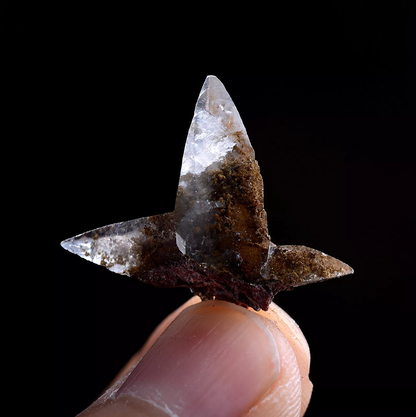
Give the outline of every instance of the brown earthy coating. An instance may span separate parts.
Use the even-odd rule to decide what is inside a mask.
[[[263,182],[258,164],[254,157],[254,151],[241,133],[237,131],[235,147],[219,165],[211,167],[202,177],[187,177],[187,190],[179,189],[175,212],[139,219],[139,233],[128,239],[133,243],[128,254],[109,257],[99,246],[100,238],[110,233],[123,233],[117,226],[112,225],[86,233],[93,241],[91,250],[101,256],[101,265],[111,269],[116,264],[127,266],[123,273],[159,287],[186,286],[204,299],[216,299],[228,301],[247,307],[266,310],[277,292],[305,284],[352,273],[352,269],[345,264],[316,250],[301,246],[275,246],[270,240],[267,229],[267,218],[263,203]],[[195,203],[192,192],[206,184],[204,198],[211,202],[212,210],[205,214],[205,221],[192,228],[192,223],[187,224],[196,243],[202,242],[202,260],[198,261],[182,253],[177,246],[177,223]],[[132,230],[126,226],[126,233]],[[209,238],[209,245],[203,242]]]
[[[221,165],[221,169],[216,170],[212,174],[216,194],[224,205],[216,219],[216,225],[221,243],[218,249],[222,251],[232,248],[244,262],[234,265],[227,265],[233,272],[243,274],[247,280],[252,281],[256,279],[252,274],[258,275],[268,250],[270,239],[267,228],[267,216],[264,208],[263,182],[258,164],[254,157],[253,149],[247,146],[245,141],[241,139],[241,132],[236,132],[237,144]]]
[[[144,228],[148,238],[144,243],[136,241],[131,251],[139,258],[139,266],[134,267],[127,271],[129,276],[134,276],[145,282],[152,284],[158,287],[177,287],[181,286],[188,287],[196,294],[205,299],[219,299],[229,301],[246,307],[250,306],[256,309],[266,309],[272,300],[274,294],[268,289],[260,285],[247,283],[240,277],[236,277],[226,271],[220,271],[214,268],[201,265],[180,252],[176,244],[174,212],[167,214],[149,217],[152,227]],[[156,231],[164,231],[160,236]]]
[[[213,265],[219,270],[241,275],[249,282],[255,282],[267,255],[270,239],[267,230],[267,216],[263,206],[263,182],[258,164],[254,157],[254,152],[245,133],[239,131],[233,134],[235,146],[223,159],[214,163],[199,174],[188,173],[182,176],[176,200],[175,213],[179,236],[183,239],[186,246],[186,253],[193,259],[204,265]]]
[[[342,262],[313,249],[302,246],[276,246],[272,244],[274,249],[270,256],[268,275],[264,278],[259,274],[254,282],[248,281],[241,273],[235,274],[227,271],[201,265],[180,252],[176,244],[174,212],[161,215],[154,216],[147,218],[152,226],[144,229],[148,239],[143,243],[137,242],[132,248],[132,254],[137,257],[139,266],[126,271],[130,276],[134,276],[147,283],[164,288],[181,286],[190,288],[194,293],[205,299],[217,299],[233,302],[242,306],[266,310],[276,293],[283,290],[289,290],[297,286],[351,273],[352,269]]]
[[[159,287],[185,286],[204,299],[219,299],[233,302],[243,306],[266,310],[277,292],[301,285],[351,273],[352,269],[341,262],[316,250],[301,246],[275,246],[270,240],[267,229],[267,218],[263,203],[263,182],[253,149],[243,137],[241,132],[236,132],[236,145],[218,167],[209,169],[205,177],[198,177],[199,183],[192,183],[192,176],[187,178],[188,185],[186,190],[179,188],[178,198],[189,192],[189,199],[177,200],[175,212],[148,218],[149,222],[143,231],[147,238],[135,241],[132,251],[136,254],[139,266],[130,269],[128,274]],[[185,255],[178,249],[176,239],[176,223],[193,204],[191,192],[206,178],[210,201],[218,202],[218,208],[213,209],[214,214],[209,214],[211,221],[201,227],[197,226],[192,230],[193,236],[202,241],[206,235],[213,242],[211,246],[203,247],[207,252],[205,260],[214,259],[218,262],[198,262]]]

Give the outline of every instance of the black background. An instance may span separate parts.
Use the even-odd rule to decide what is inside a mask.
[[[263,9],[259,4],[241,14],[226,14],[221,3],[208,4],[198,13],[186,7],[131,9],[119,6],[75,7],[64,12],[65,31],[57,47],[64,58],[57,64],[56,101],[58,147],[56,153],[62,163],[57,174],[60,209],[56,245],[61,240],[99,226],[173,210],[183,148],[197,96],[207,74],[216,75],[223,82],[238,107],[257,155],[265,185],[265,205],[269,221],[269,232],[275,244],[301,244],[319,249],[348,263],[356,270],[354,275],[276,295],[275,301],[298,322],[310,345],[312,359],[310,376],[315,388],[307,416],[410,415],[414,386],[414,329],[415,197],[414,118],[415,72],[414,13],[409,2],[367,1],[280,5]],[[95,399],[156,326],[170,312],[191,296],[187,289],[158,290],[130,278],[119,276],[85,261],[59,248],[60,284],[60,372],[61,416],[74,416]]]

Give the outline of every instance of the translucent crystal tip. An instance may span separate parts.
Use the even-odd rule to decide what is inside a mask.
[[[210,109],[210,104],[218,100],[224,100],[232,103],[232,100],[224,85],[216,76],[212,75],[208,75],[206,78],[200,93],[196,108],[199,109],[205,108],[212,111],[214,109]]]
[[[62,241],[60,244],[64,249],[69,251],[70,252],[83,257],[82,251],[83,253],[83,251],[80,246],[80,242],[76,239],[78,237],[74,237]]]
[[[67,250],[70,251],[71,251],[71,247],[70,240],[72,239],[67,239],[60,242],[61,247],[62,247]]]

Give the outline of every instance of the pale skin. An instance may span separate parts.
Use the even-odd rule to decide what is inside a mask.
[[[161,322],[140,350],[136,353],[115,378],[108,391],[80,416],[112,417],[154,417],[199,415],[203,416],[214,415],[256,417],[303,417],[311,398],[312,384],[309,379],[310,353],[307,341],[295,321],[273,302],[267,311],[254,312],[221,301],[201,302],[201,298],[194,296]],[[204,376],[209,380],[211,371],[216,372],[215,383],[209,384],[195,397],[199,402],[194,408],[186,404],[188,392],[204,385]],[[177,378],[172,368],[177,363],[181,363],[178,373],[184,371],[190,362],[191,374],[194,367],[192,360],[194,351],[199,356],[195,366],[205,366],[189,380],[185,374]],[[175,350],[175,344],[193,344],[184,358],[180,358],[182,347]],[[234,387],[237,392],[235,403],[227,410],[229,403],[234,401],[232,393],[221,394]],[[229,353],[230,357],[226,359],[220,372],[213,368]],[[236,342],[225,340],[235,329]],[[229,347],[223,351],[217,341],[216,336]],[[247,375],[252,375],[256,383],[250,388]],[[235,378],[226,372],[242,373]],[[216,392],[216,386],[222,383],[225,387]],[[214,360],[212,352],[218,352],[218,360]],[[204,333],[198,342],[198,332]],[[158,395],[153,397],[152,386]],[[266,362],[270,350],[271,360]],[[250,364],[254,361],[255,365],[250,370]],[[182,384],[186,389],[181,391]]]

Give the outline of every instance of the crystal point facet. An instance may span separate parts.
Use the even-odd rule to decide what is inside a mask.
[[[136,277],[145,282],[161,287],[187,286],[203,298],[216,298],[259,309],[266,310],[277,292],[302,285],[353,273],[352,268],[340,261],[314,249],[291,245],[277,246],[271,242],[267,226],[267,218],[263,202],[263,182],[253,149],[238,111],[223,84],[214,76],[207,76],[198,98],[185,146],[174,212],[118,223],[93,230],[63,241],[62,246],[69,251],[118,273]]]

